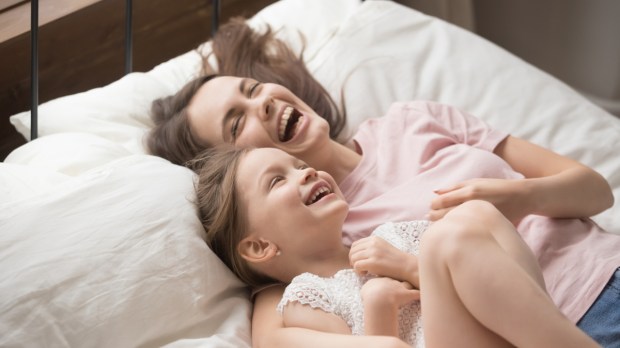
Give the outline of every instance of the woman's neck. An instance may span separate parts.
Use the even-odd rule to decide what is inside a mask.
[[[353,141],[345,145],[344,145],[332,140],[329,147],[329,153],[325,154],[321,159],[323,166],[316,166],[319,168],[329,173],[335,180],[339,184],[357,167],[362,158],[361,154],[357,152]]]

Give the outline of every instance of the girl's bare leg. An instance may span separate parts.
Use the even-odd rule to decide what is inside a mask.
[[[441,347],[597,347],[596,343],[581,331],[560,312],[546,293],[540,270],[532,253],[507,219],[488,202],[470,201],[454,209],[442,219],[434,223],[423,237],[420,258],[420,274],[422,315],[427,346],[432,348]]]

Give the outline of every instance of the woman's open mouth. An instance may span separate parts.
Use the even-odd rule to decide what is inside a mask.
[[[286,142],[292,139],[296,133],[298,128],[299,127],[304,116],[296,109],[290,106],[287,106],[284,111],[279,123],[278,132],[278,137],[281,142]]]

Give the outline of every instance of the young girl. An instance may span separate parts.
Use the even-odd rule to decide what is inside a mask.
[[[534,258],[509,221],[488,202],[472,201],[462,204],[431,225],[426,220],[383,224],[370,237],[359,240],[349,248],[342,244],[342,227],[349,208],[333,178],[325,172],[316,171],[283,151],[271,148],[240,150],[210,150],[191,163],[200,174],[197,186],[198,204],[210,247],[241,279],[255,289],[278,282],[289,283],[277,309],[281,312],[284,326],[313,329],[324,332],[375,335],[376,344],[403,345],[395,337],[417,347],[465,346],[480,347],[596,347],[596,343],[574,326],[554,305],[544,290],[544,281]],[[419,292],[410,286],[418,280],[407,269],[419,250]],[[376,257],[375,250],[384,250],[389,257]],[[425,315],[420,317],[420,305]],[[360,269],[372,271],[355,272]]]

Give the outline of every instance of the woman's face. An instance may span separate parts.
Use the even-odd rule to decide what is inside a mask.
[[[333,178],[325,172],[315,170],[307,166],[304,162],[277,149],[269,148],[253,149],[242,158],[238,168],[236,182],[241,207],[244,212],[249,234],[268,239],[276,243],[283,252],[292,251],[296,253],[312,252],[337,245],[341,245],[341,233],[344,220],[348,212],[348,205]]]
[[[188,107],[188,116],[191,130],[204,145],[215,146],[226,142],[241,148],[248,147],[269,147],[278,148],[299,158],[306,159],[311,158],[311,150],[317,148],[317,142],[329,141],[329,124],[320,117],[304,102],[283,86],[267,83],[263,84],[252,79],[227,76],[221,76],[213,79],[204,84],[192,99]]]

